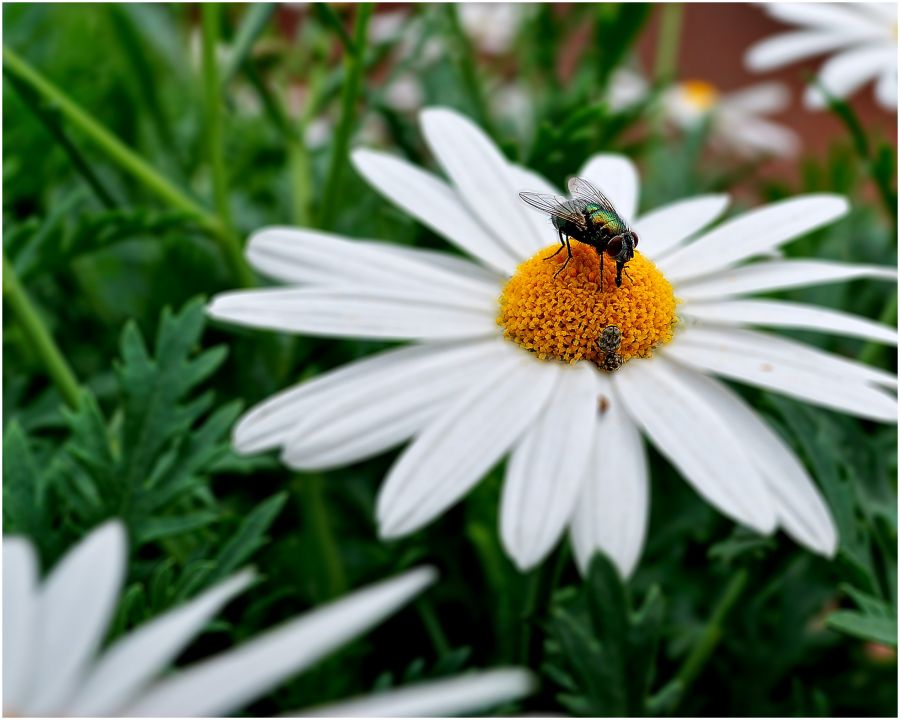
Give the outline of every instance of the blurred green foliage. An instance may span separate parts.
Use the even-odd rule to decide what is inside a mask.
[[[292,475],[271,457],[237,458],[228,447],[228,432],[240,410],[281,388],[378,349],[379,343],[292,338],[204,325],[201,299],[237,283],[211,227],[171,204],[79,130],[62,111],[7,68],[4,77],[4,252],[84,389],[78,409],[67,409],[13,313],[4,312],[4,530],[32,535],[46,565],[105,516],[123,516],[132,540],[131,565],[113,636],[251,562],[263,576],[181,659],[187,661],[243,639],[339,592],[427,560],[440,568],[443,580],[427,596],[346,650],[248,709],[252,713],[275,713],[480,664],[526,663],[543,678],[540,693],[512,711],[613,715],[894,715],[896,706],[896,616],[896,430],[742,389],[794,446],[820,485],[840,526],[842,542],[836,562],[813,557],[780,535],[764,539],[732,525],[698,498],[663,459],[651,452],[653,497],[648,543],[640,567],[626,588],[602,557],[582,582],[563,545],[541,570],[522,577],[503,554],[496,530],[501,472],[496,468],[462,504],[410,539],[379,543],[373,523],[375,492],[395,453],[322,475]],[[660,86],[626,109],[612,109],[607,89],[616,68],[633,62],[632,51],[654,6],[601,4],[567,7],[529,6],[512,48],[503,58],[478,54],[451,5],[410,7],[400,29],[388,37],[353,38],[353,7],[222,6],[217,53],[226,199],[239,238],[263,224],[314,223],[325,215],[329,231],[451,251],[439,238],[384,202],[351,170],[340,148],[341,94],[352,65],[336,60],[351,51],[362,67],[349,143],[379,145],[433,168],[412,111],[398,107],[389,94],[392,81],[412,72],[421,84],[422,103],[451,106],[479,120],[508,155],[560,184],[595,151],[626,152],[642,166],[642,208],[701,192],[739,188],[764,200],[818,189],[846,193],[855,208],[845,220],[786,246],[784,253],[888,265],[896,264],[896,154],[889,142],[868,136],[846,103],[833,106],[849,132],[825,157],[803,158],[798,181],[763,180],[758,164],[710,155],[707,126],[677,139],[658,125]],[[213,171],[210,161],[198,7],[185,5],[19,5],[3,5],[6,44],[189,199],[213,216]],[[778,295],[895,322],[897,290],[885,283],[857,282],[788,291]],[[849,339],[795,333],[822,348],[896,369],[893,353]],[[583,55],[565,83],[558,80],[560,49],[583,27],[590,31]],[[508,85],[526,94],[525,110],[510,115],[492,101]],[[329,127],[324,142],[312,140],[316,123]]]

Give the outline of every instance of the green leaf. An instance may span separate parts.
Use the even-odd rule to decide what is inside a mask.
[[[6,460],[3,464],[3,533],[23,534],[38,539],[47,528],[42,512],[43,502],[41,487],[41,475],[39,471],[27,437],[17,422],[11,422],[7,429],[3,441],[3,453]]]
[[[864,640],[886,644],[897,648],[897,621],[895,617],[877,617],[854,611],[837,611],[829,616],[826,621],[826,626],[832,629]]]

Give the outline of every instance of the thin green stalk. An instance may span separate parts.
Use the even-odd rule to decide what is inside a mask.
[[[170,206],[192,217],[218,242],[238,281],[246,287],[255,284],[253,273],[243,259],[240,241],[216,216],[204,208],[160,174],[141,157],[112,134],[64,93],[10,49],[3,47],[3,72],[17,78],[53,106],[70,122],[91,139],[110,159]]]
[[[370,2],[357,6],[354,33],[354,52],[344,54],[344,64],[346,72],[341,99],[341,114],[335,137],[320,215],[320,226],[331,227],[340,201],[340,192],[343,172],[346,165],[349,145],[356,121],[356,107],[360,91],[363,72],[365,66],[366,34],[373,7]]]
[[[220,16],[218,3],[210,2],[202,5],[202,23],[204,110],[207,146],[213,183],[214,202],[220,220],[226,228],[231,229],[233,225],[228,198],[228,183],[223,144],[223,108],[220,95],[220,87],[216,54],[218,44]]]
[[[73,409],[77,409],[81,393],[81,388],[74,374],[20,281],[11,262],[7,258],[4,251],[2,270],[3,294],[15,314],[24,333],[43,363],[47,371],[66,403]]]
[[[674,682],[680,686],[682,698],[691,684],[701,672],[718,645],[723,633],[723,624],[732,608],[739,599],[746,587],[749,579],[749,573],[746,568],[741,568],[731,579],[713,611],[707,624],[701,636],[682,665],[675,678]]]
[[[676,77],[683,11],[682,3],[670,3],[662,5],[658,40],[655,60],[654,77],[658,83],[669,83]]]
[[[416,601],[416,607],[421,618],[438,657],[443,657],[450,652],[450,646],[447,640],[442,627],[435,613],[432,605],[429,599],[423,597]]]
[[[337,544],[333,534],[325,499],[324,478],[318,474],[309,474],[295,480],[299,484],[301,508],[316,547],[316,556],[321,559],[324,566],[325,592],[324,600],[334,598],[343,594],[347,588],[346,577]]]
[[[462,75],[467,91],[476,113],[478,122],[489,135],[495,134],[487,102],[481,82],[479,71],[475,61],[473,48],[462,28],[459,18],[457,4],[449,3],[444,6],[456,53]]]
[[[8,78],[12,86],[29,109],[59,144],[67,155],[75,170],[80,174],[91,189],[101,204],[108,209],[116,208],[116,203],[111,194],[78,149],[67,136],[55,113],[44,105],[38,97],[16,76],[10,74]]]
[[[227,86],[247,59],[254,44],[265,28],[277,8],[276,3],[254,3],[249,6],[243,17],[235,38],[231,55],[224,71],[221,76],[221,84],[223,88]]]

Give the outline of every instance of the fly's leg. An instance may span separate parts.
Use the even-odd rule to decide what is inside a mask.
[[[572,254],[570,244],[570,240],[568,236],[566,236],[565,241],[565,247],[567,251],[567,258],[564,264],[558,269],[554,275],[554,279],[566,268],[572,258]],[[558,253],[562,248],[562,247],[556,252]]]
[[[629,273],[628,274],[627,268],[623,266],[623,271],[625,275],[629,280],[633,285],[633,280]]]
[[[562,230],[558,230],[559,235],[560,247],[552,254],[544,259],[545,261],[550,259],[554,257],[566,247],[568,242],[567,238],[564,239]]]

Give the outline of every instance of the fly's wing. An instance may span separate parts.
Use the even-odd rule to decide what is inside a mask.
[[[623,229],[626,227],[626,222],[621,217],[608,197],[589,181],[583,178],[577,177],[572,177],[568,182],[568,189],[573,198],[581,200],[587,203],[596,204],[605,211],[612,214],[616,218]]]
[[[581,200],[571,200],[548,194],[528,192],[520,192],[519,196],[524,202],[533,207],[552,216],[557,217],[582,228],[586,225],[583,212],[586,204]]]

